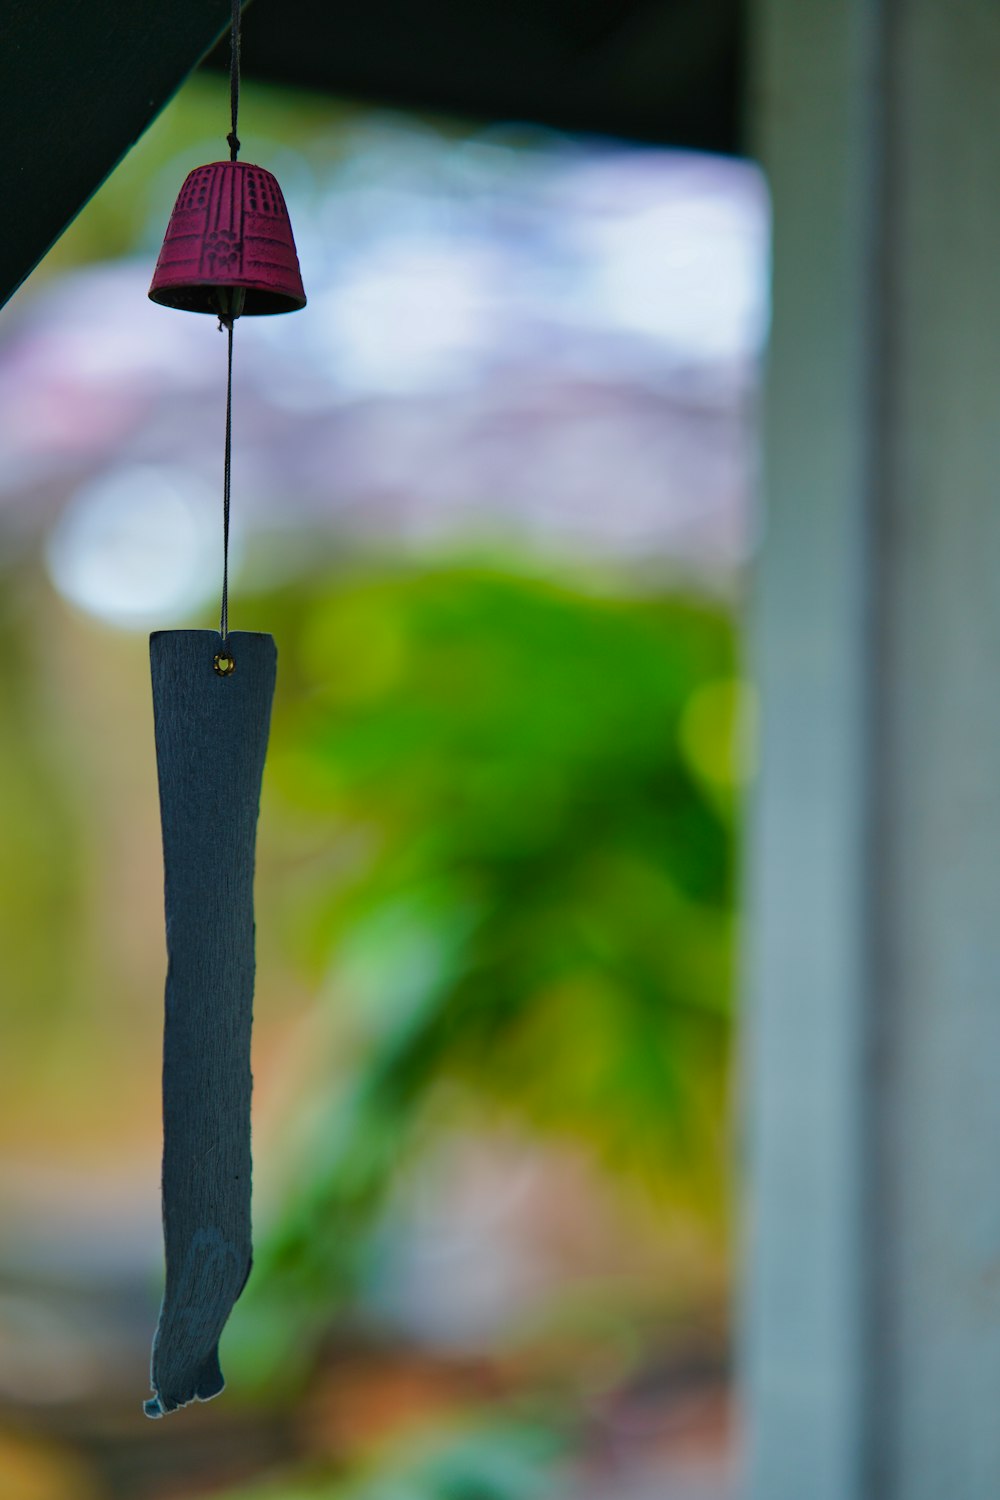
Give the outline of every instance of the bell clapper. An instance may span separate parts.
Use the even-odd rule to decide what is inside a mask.
[[[220,286],[214,289],[219,319],[220,332],[224,327],[228,327],[243,314],[246,298],[246,289],[242,287],[234,287]]]

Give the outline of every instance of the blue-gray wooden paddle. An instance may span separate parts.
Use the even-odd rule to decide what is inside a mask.
[[[163,1078],[164,1145],[162,1182],[166,1285],[152,1356],[152,1398],[144,1404],[147,1416],[158,1417],[193,1400],[206,1400],[223,1390],[217,1343],[251,1268],[250,1046],[255,965],[253,883],[257,817],[276,671],[276,647],[270,635],[233,631],[225,642],[236,669],[229,676],[218,676],[213,664],[222,640],[214,630],[155,632],[150,641],[155,731],[164,852],[168,969],[166,985]]]

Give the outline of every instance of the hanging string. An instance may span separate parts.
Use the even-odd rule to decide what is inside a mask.
[[[227,387],[224,468],[223,520],[223,574],[220,619],[220,636],[224,648],[228,637],[228,580],[231,486],[232,418],[233,356],[233,338],[235,318],[241,310],[242,296],[234,290],[226,312],[221,313],[219,327],[227,330]],[[230,160],[236,162],[239,153],[238,120],[240,76],[241,0],[232,0],[230,83],[231,130],[227,138],[230,149]]]
[[[231,316],[225,323],[228,335],[227,392],[224,465],[223,542],[223,576],[220,621],[220,635],[224,646],[228,633],[228,580],[230,513],[231,470],[232,406],[233,345],[233,330],[234,320]]]
[[[237,132],[240,82],[240,43],[241,21],[241,0],[233,0],[232,11],[230,81],[231,131],[227,137],[230,150],[230,161],[236,161],[241,147]]]

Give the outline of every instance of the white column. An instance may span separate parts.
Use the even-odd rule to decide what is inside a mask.
[[[861,1500],[864,1443],[864,1064],[869,996],[869,838],[871,613],[869,603],[874,504],[872,462],[876,399],[872,305],[877,266],[876,153],[873,149],[878,36],[864,0],[762,0],[758,5],[757,144],[770,181],[774,212],[773,319],[766,394],[761,540],[752,625],[752,661],[761,697],[761,760],[749,832],[745,1043],[748,1176],[745,1362],[752,1500]]]
[[[889,1405],[883,1462],[895,1500],[991,1500],[1000,1494],[1000,6],[991,0],[907,0],[893,29],[893,191],[887,284],[890,382],[884,577],[884,739],[880,769],[886,898],[884,1019],[878,1079],[882,1109],[880,1324]]]
[[[743,1355],[752,1500],[995,1500],[1000,1494],[1000,4],[978,0],[756,0],[754,130],[775,201],[774,325],[766,395],[763,534],[751,639],[763,710],[762,766],[749,829],[745,1050],[748,1173]]]

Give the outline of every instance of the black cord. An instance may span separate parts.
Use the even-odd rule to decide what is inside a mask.
[[[230,513],[231,466],[232,408],[233,336],[233,319],[229,318],[225,325],[228,333],[228,363],[224,474],[223,539],[224,546],[222,595],[220,621],[220,635],[224,646],[228,633],[228,577]]]
[[[240,41],[241,19],[241,0],[233,0],[232,11],[230,81],[231,131],[227,138],[230,149],[230,161],[237,161],[240,144],[237,132],[240,82]]]
[[[226,326],[228,337],[226,422],[225,437],[223,527],[223,576],[220,621],[220,635],[224,647],[228,636],[228,577],[230,522],[232,421],[233,349],[234,321],[239,312],[231,300],[228,313],[220,318],[220,328]],[[240,144],[237,132],[240,82],[240,54],[241,0],[233,0],[232,10],[230,85],[231,131],[227,138],[230,149],[230,161],[237,161]]]

